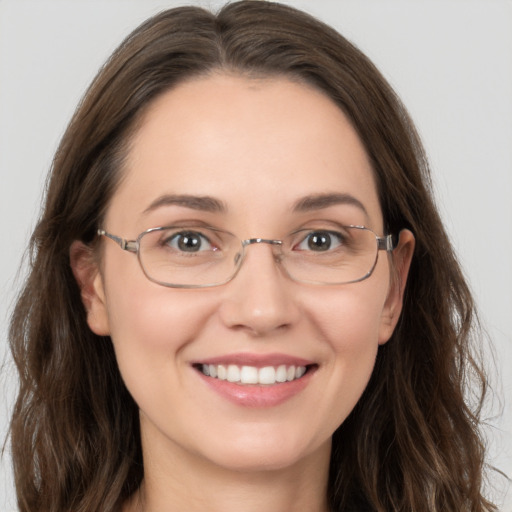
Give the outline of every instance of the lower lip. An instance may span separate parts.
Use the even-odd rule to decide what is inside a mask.
[[[239,406],[259,408],[272,407],[282,404],[302,391],[307,386],[310,381],[314,368],[309,368],[305,375],[298,379],[289,382],[279,383],[272,385],[254,385],[238,384],[223,380],[206,376],[199,371],[196,370],[198,374],[211,389],[223,397]]]

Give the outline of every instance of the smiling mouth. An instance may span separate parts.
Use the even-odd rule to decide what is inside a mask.
[[[222,380],[241,385],[272,385],[281,384],[294,381],[300,379],[307,373],[317,365],[300,366],[292,365],[284,365],[259,367],[251,366],[240,366],[232,364],[227,365],[217,364],[197,364],[193,366],[205,376],[218,380]]]

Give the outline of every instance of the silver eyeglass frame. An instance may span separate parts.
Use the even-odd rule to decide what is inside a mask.
[[[209,288],[223,285],[229,282],[235,278],[241,267],[245,258],[245,248],[250,245],[263,243],[273,245],[283,245],[283,240],[274,239],[256,238],[241,240],[242,251],[241,258],[236,261],[236,265],[234,273],[225,281],[213,284],[199,285],[175,284],[168,283],[157,280],[149,276],[141,261],[139,248],[142,237],[151,232],[169,229],[169,226],[163,226],[148,229],[139,234],[135,240],[128,240],[112,234],[101,228],[97,229],[97,235],[106,237],[113,241],[123,250],[132,253],[137,254],[139,265],[147,279],[159,285],[171,288],[193,289],[196,288]],[[363,281],[371,276],[376,266],[378,259],[378,255],[380,251],[392,252],[396,247],[392,233],[381,237],[365,226],[359,225],[348,225],[344,227],[359,229],[368,231],[374,235],[377,243],[376,257],[370,269],[363,277],[350,281],[336,283],[308,281],[296,279],[289,274],[284,266],[283,269],[287,276],[293,281],[306,284],[321,285],[325,286],[350,284]],[[226,232],[233,236],[231,232]]]

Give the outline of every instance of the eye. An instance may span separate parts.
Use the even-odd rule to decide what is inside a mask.
[[[303,240],[294,247],[295,250],[304,251],[324,252],[335,249],[343,245],[344,238],[340,233],[329,231],[317,230],[319,231],[313,231],[308,233]]]
[[[196,252],[216,250],[216,249],[205,235],[196,231],[182,231],[173,234],[173,235],[166,238],[162,241],[162,245],[166,245],[171,248],[181,252],[195,253]]]

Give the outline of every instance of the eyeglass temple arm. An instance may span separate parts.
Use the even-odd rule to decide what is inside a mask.
[[[109,233],[102,229],[98,229],[97,232],[98,235],[107,237],[116,243],[124,250],[137,253],[138,249],[138,245],[137,241],[130,241],[119,237]]]

